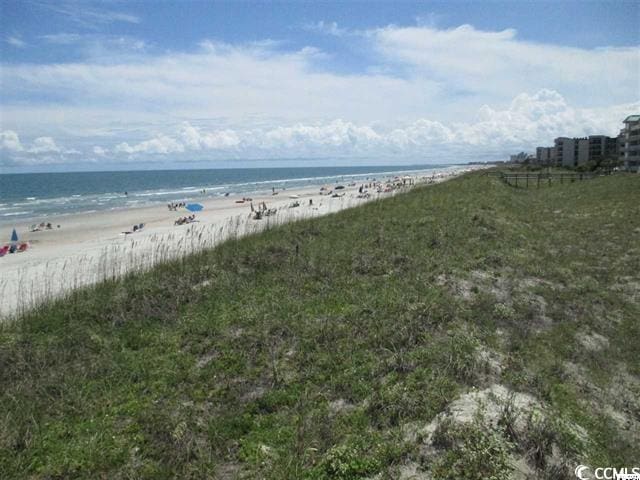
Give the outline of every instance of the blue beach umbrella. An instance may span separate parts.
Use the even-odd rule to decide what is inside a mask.
[[[15,227],[12,232],[11,238],[11,242],[16,242],[18,241],[18,237]]]
[[[190,204],[186,205],[186,209],[192,212],[198,212],[203,210],[204,209],[203,205],[196,203],[194,204]]]

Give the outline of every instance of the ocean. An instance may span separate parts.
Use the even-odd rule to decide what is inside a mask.
[[[452,165],[412,165],[406,166],[266,168],[137,171],[0,174],[0,223],[12,223],[32,220],[41,221],[49,217],[85,212],[120,209],[179,201],[194,201],[208,197],[239,194],[254,194],[268,192],[273,188],[284,189],[341,182],[356,182],[374,178],[380,179],[412,172],[426,172],[449,169]]]

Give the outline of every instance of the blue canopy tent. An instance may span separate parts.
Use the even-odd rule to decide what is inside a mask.
[[[203,210],[204,209],[203,205],[199,204],[195,203],[197,204],[190,204],[186,205],[186,209],[192,212],[198,212]]]

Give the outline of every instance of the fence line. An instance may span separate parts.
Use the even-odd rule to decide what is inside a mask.
[[[563,184],[592,179],[605,174],[601,173],[586,172],[564,173],[514,173],[492,172],[487,175],[500,178],[503,183],[518,188],[527,188],[531,187],[540,188],[541,184],[551,186],[553,182]],[[606,175],[611,174],[607,172]]]

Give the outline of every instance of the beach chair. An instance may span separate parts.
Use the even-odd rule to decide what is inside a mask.
[[[27,243],[23,243],[18,247],[17,252],[23,252],[27,250],[28,249],[28,245]]]
[[[1,257],[5,256],[8,252],[10,247],[8,245],[4,245],[6,246],[0,247],[0,257]]]

